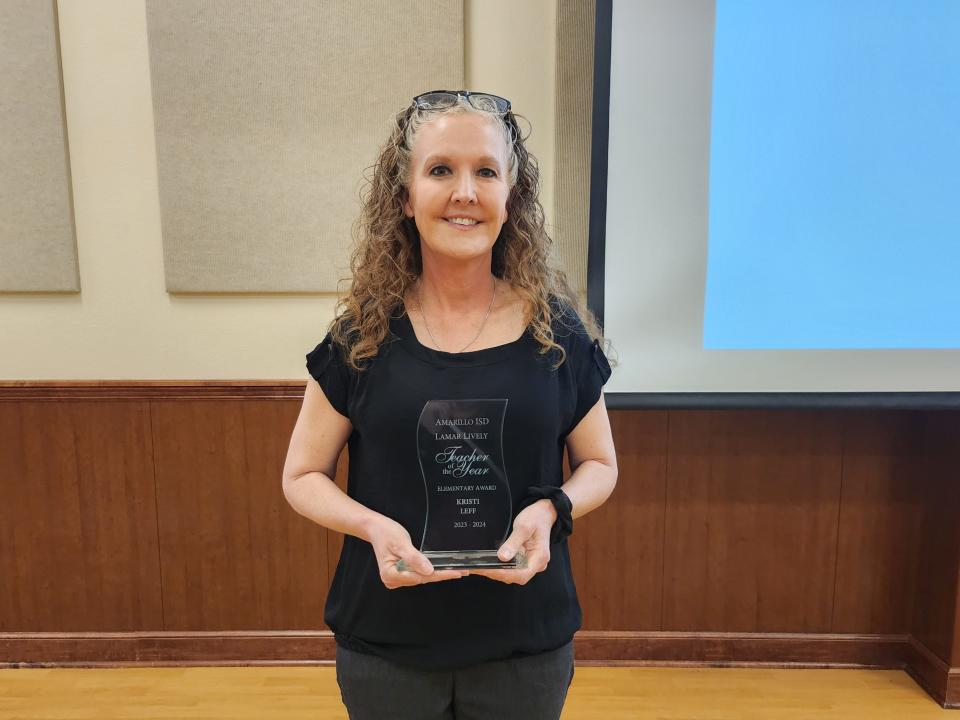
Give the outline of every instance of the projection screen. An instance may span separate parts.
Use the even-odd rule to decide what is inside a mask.
[[[606,388],[609,406],[829,405],[931,407],[960,407],[960,132],[960,6],[952,0],[843,0],[598,0],[597,10],[588,302],[601,319],[619,364]]]

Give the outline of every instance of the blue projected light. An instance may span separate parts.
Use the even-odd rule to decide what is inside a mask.
[[[956,0],[717,0],[711,135],[709,230],[704,337],[706,349],[960,348],[960,3]]]

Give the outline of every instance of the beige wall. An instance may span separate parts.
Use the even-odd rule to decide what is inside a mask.
[[[334,311],[333,295],[170,295],[164,290],[161,240],[144,3],[140,0],[58,0],[59,22],[82,293],[69,295],[43,294],[0,295],[0,379],[306,379],[303,355],[319,341]],[[542,201],[549,217],[553,186],[555,0],[466,0],[466,86],[505,95],[533,126],[530,146],[545,172]]]

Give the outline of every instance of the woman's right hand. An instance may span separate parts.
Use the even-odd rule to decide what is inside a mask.
[[[460,578],[470,573],[457,570],[434,570],[427,557],[417,550],[412,543],[409,533],[402,525],[385,516],[381,516],[372,526],[369,532],[369,541],[373,548],[378,564],[381,579],[387,588],[392,589]],[[403,570],[398,569],[397,564],[402,560],[405,566]]]

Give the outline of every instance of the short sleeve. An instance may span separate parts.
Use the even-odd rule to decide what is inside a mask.
[[[349,406],[350,392],[353,381],[353,373],[347,363],[341,347],[334,342],[329,332],[321,343],[306,355],[306,366],[310,375],[320,386],[333,408],[343,416],[349,417]]]
[[[603,386],[608,380],[612,373],[608,360],[598,340],[590,338],[580,318],[568,308],[564,316],[569,336],[557,339],[564,345],[574,382],[576,399],[572,418],[567,433],[573,430],[599,400]]]

